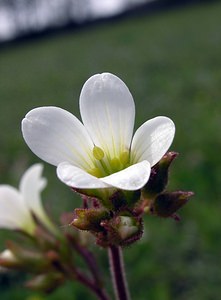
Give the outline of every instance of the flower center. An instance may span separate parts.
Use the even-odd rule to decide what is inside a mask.
[[[101,148],[95,145],[93,149],[94,164],[94,168],[87,170],[88,173],[98,178],[107,176],[124,169],[129,166],[129,162],[130,156],[128,149],[120,153],[119,157],[111,157],[104,152]]]

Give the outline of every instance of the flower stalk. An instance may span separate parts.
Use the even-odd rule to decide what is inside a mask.
[[[76,251],[82,258],[85,262],[88,267],[89,271],[90,270],[94,280],[97,286],[102,287],[103,287],[103,283],[102,280],[97,263],[93,254],[84,246],[79,243],[76,243],[75,239],[70,235],[69,234],[68,238],[72,245],[72,246]]]
[[[110,300],[104,288],[96,284],[96,282],[95,282],[83,273],[78,269],[73,269],[73,270],[67,266],[63,269],[66,271],[67,278],[68,277],[74,281],[78,281],[79,282],[86,287],[97,296],[97,299],[102,300]]]
[[[108,249],[109,259],[110,269],[112,277],[113,286],[116,300],[130,300],[130,296],[127,282],[126,277],[123,259],[122,248],[117,246],[111,245]]]

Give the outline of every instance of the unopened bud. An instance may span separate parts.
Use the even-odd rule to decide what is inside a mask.
[[[21,263],[12,252],[8,249],[4,250],[4,251],[0,253],[0,265],[1,267],[10,268],[18,268],[21,264]]]
[[[78,208],[76,209],[75,210],[75,217],[71,224],[72,225],[78,228],[78,229],[92,231],[99,231],[103,228],[100,225],[101,221],[105,219],[109,218],[109,213],[104,209],[99,208],[93,209],[95,208],[86,209],[82,209]]]
[[[136,223],[137,223],[135,219],[131,217],[125,216],[120,216],[119,218],[118,233],[123,241],[131,237],[136,234],[139,230],[139,228]]]
[[[10,241],[8,241],[7,246],[9,250],[19,263],[20,270],[21,269],[27,270],[33,272],[38,272],[40,271],[48,268],[49,264],[45,256],[42,252],[33,250],[34,249],[27,249],[21,246],[14,242]]]
[[[193,192],[177,191],[175,192],[171,192],[163,193],[157,196],[157,197],[153,203],[153,213],[161,217],[169,217],[171,216],[185,204],[194,193]]]
[[[150,178],[146,185],[144,186],[143,190],[144,196],[148,197],[146,198],[151,198],[157,195],[162,192],[165,188],[168,182],[168,178],[169,168],[173,160],[177,157],[178,153],[174,152],[167,152],[163,157],[152,169]]]
[[[100,233],[97,237],[97,243],[102,246],[105,247],[112,245],[122,246],[126,246],[131,244],[138,240],[142,235],[143,231],[143,227],[142,220],[139,218],[134,217],[130,212],[125,212],[125,215],[122,211],[121,214],[122,215],[118,215],[113,218],[112,219],[101,222],[101,224],[105,230],[104,233],[100,232]]]
[[[59,236],[56,237],[56,236],[49,231],[43,226],[41,226],[40,224],[36,226],[35,234],[35,238],[41,248],[44,249],[52,248],[56,246],[58,241]]]
[[[54,290],[64,282],[64,278],[62,274],[53,272],[55,273],[51,273],[43,274],[39,275],[34,278],[26,283],[26,287],[30,288],[31,289],[48,293],[53,291]]]

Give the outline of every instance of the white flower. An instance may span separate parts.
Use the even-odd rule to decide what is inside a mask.
[[[156,117],[146,122],[137,130],[132,138],[135,114],[135,108],[132,96],[125,83],[115,75],[108,73],[94,75],[86,81],[82,89],[80,97],[80,110],[83,124],[72,114],[58,107],[41,107],[31,110],[22,121],[22,130],[25,141],[33,152],[42,159],[51,164],[57,166],[57,174],[60,180],[69,186],[79,189],[95,189],[112,187],[125,190],[136,190],[143,187],[149,179],[151,167],[159,161],[171,145],[175,131],[174,123],[168,117]]]
[[[35,232],[36,225],[33,219],[31,212],[33,212],[46,226],[51,227],[50,222],[47,217],[45,213],[41,203],[40,194],[46,185],[46,179],[41,176],[43,168],[42,164],[35,164],[28,169],[22,176],[18,190],[13,187],[9,185],[0,184],[0,228],[14,229],[18,229],[26,232],[31,235]]]
[[[10,267],[15,267],[19,265],[20,265],[20,263],[16,256],[13,254],[11,250],[7,249],[4,249],[0,254],[0,274],[8,272]]]
[[[6,249],[1,252],[0,253],[0,260],[3,260],[14,263],[18,262],[17,258],[15,256],[12,252],[11,250],[7,249]]]

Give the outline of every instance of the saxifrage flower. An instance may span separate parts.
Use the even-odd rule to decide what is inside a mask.
[[[125,190],[138,190],[146,184],[150,175],[151,167],[157,163],[167,151],[171,144],[175,133],[175,126],[171,119],[161,116],[149,120],[139,127],[132,138],[135,114],[135,108],[133,98],[129,90],[122,80],[110,73],[95,74],[87,80],[82,89],[80,96],[80,111],[83,124],[72,114],[58,107],[41,107],[31,110],[22,121],[22,133],[27,144],[34,153],[42,159],[51,164],[57,166],[57,174],[60,180],[69,186],[78,189],[94,189],[113,188]]]

